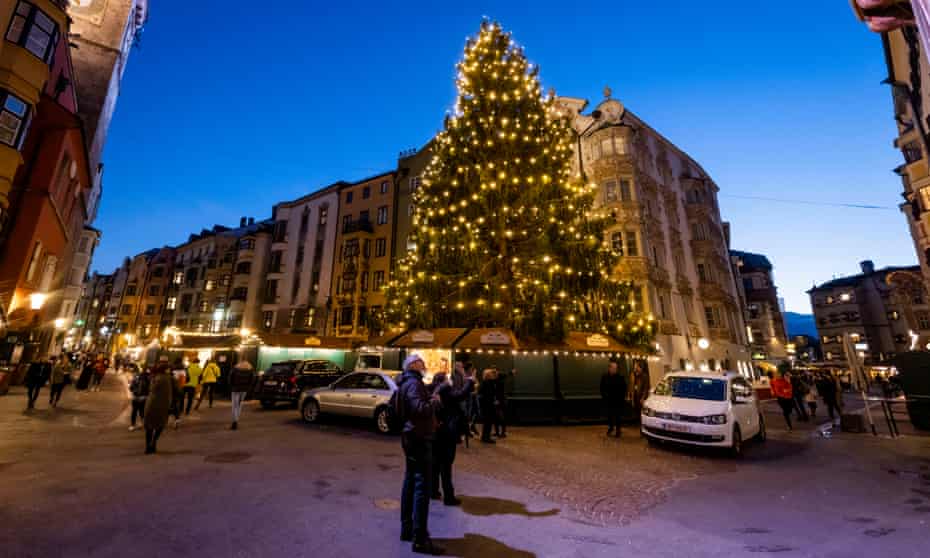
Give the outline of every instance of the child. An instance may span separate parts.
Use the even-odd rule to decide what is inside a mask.
[[[817,400],[818,394],[815,382],[812,381],[808,383],[809,389],[804,398],[807,405],[808,406],[811,419],[816,418]]]

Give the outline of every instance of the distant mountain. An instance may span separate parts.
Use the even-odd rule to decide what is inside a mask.
[[[808,335],[817,338],[818,334],[813,314],[803,314],[792,312],[785,312],[784,317],[789,337],[796,335]]]

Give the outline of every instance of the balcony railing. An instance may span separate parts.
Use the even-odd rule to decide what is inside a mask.
[[[370,220],[356,220],[345,223],[343,227],[343,234],[349,234],[357,232],[361,232],[374,233],[374,226]]]

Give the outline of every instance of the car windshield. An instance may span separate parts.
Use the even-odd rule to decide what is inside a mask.
[[[290,363],[275,363],[268,369],[266,373],[267,375],[288,374],[292,374],[294,370],[294,364]]]
[[[726,381],[717,379],[696,377],[671,377],[665,379],[658,384],[655,390],[655,394],[680,398],[714,401],[726,401]]]

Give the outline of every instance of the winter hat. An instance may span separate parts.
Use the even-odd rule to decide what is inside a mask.
[[[425,364],[424,360],[422,358],[419,354],[413,353],[408,355],[404,361],[403,366],[403,371],[407,371],[414,362],[419,361]]]

